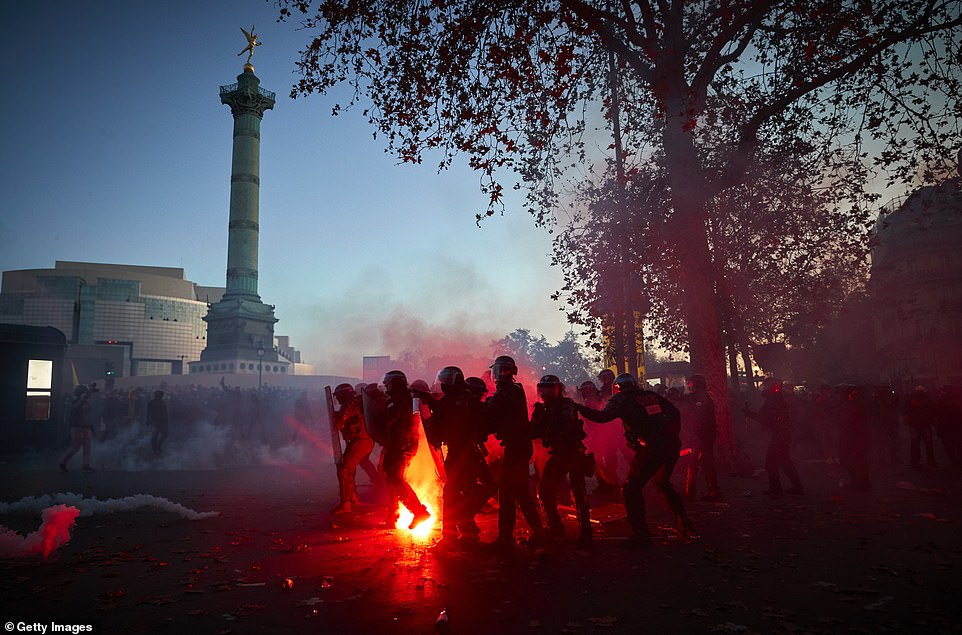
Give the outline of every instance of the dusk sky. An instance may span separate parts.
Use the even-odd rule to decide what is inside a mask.
[[[289,99],[297,53],[310,39],[292,23],[277,24],[274,4],[257,0],[133,2],[76,0],[44,3],[42,13],[27,3],[4,2],[0,8],[4,37],[0,50],[8,95],[3,106],[6,129],[0,155],[4,202],[0,219],[0,270],[52,268],[56,260],[182,267],[186,278],[202,285],[225,286],[232,123],[230,109],[219,101],[218,86],[235,82],[246,58],[236,55],[247,45],[240,28],[255,25],[260,42],[252,61],[262,86],[277,93],[277,105],[263,117],[261,155],[259,292],[265,303],[276,305],[276,334],[285,335],[321,373],[360,374],[361,357],[429,348],[431,341],[463,341],[467,351],[490,355],[487,344],[520,327],[557,342],[567,330],[563,312],[548,297],[560,285],[561,271],[549,266],[550,236],[510,198],[506,213],[475,226],[474,214],[485,207],[476,176],[462,163],[438,175],[434,159],[420,166],[398,165],[356,108],[332,118],[333,96]]]

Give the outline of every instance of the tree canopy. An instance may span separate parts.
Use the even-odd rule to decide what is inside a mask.
[[[718,206],[747,195],[745,188],[773,149],[805,150],[846,158],[852,175],[883,167],[892,182],[934,178],[959,146],[962,0],[823,0],[789,3],[772,0],[663,2],[598,0],[467,2],[463,0],[279,0],[281,19],[299,18],[312,35],[297,64],[301,77],[291,92],[295,98],[348,82],[372,125],[402,161],[419,162],[430,152],[440,151],[442,169],[461,153],[478,172],[490,203],[478,218],[502,209],[505,177],[527,193],[527,207],[540,223],[550,223],[572,175],[581,174],[610,149],[593,126],[599,120],[619,125],[618,149],[626,165],[617,178],[628,180],[657,153],[661,158],[668,207],[661,235],[669,254],[684,266],[678,279],[686,341],[694,368],[705,374],[716,393],[725,393],[725,366],[718,304],[719,274],[712,241],[726,238]],[[620,284],[623,310],[630,316],[633,286],[626,277]],[[630,255],[622,251],[615,269],[631,276]],[[785,231],[771,248],[784,254],[792,236]],[[723,403],[718,412],[726,442],[729,412]],[[707,134],[727,107],[722,134]],[[614,229],[630,232],[630,219]],[[828,161],[841,171],[843,161]]]

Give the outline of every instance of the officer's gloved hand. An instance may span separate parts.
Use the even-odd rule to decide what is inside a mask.
[[[415,388],[410,388],[410,391],[413,396],[423,400],[432,397],[431,393]]]

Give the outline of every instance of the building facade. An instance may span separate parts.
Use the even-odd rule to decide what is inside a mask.
[[[892,205],[881,214],[875,230],[870,288],[876,347],[879,358],[879,379],[905,391],[917,385],[935,389],[947,384],[962,386],[962,231],[962,175],[943,183],[918,189],[902,201]]]
[[[72,350],[110,347],[112,354],[93,356],[103,358],[104,376],[157,375],[179,374],[186,370],[186,362],[198,359],[206,344],[207,330],[204,320],[209,304],[218,300],[224,292],[222,288],[200,286],[184,278],[184,269],[176,268],[57,261],[53,269],[16,270],[3,272],[0,294],[0,323],[35,326],[52,326],[65,334]]]

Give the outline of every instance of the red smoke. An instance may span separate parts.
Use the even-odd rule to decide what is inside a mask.
[[[24,537],[9,529],[0,526],[0,557],[8,558],[27,557],[40,554],[45,561],[51,553],[70,540],[70,532],[80,511],[75,507],[69,507],[65,505],[57,505],[42,510],[42,524],[38,530]]]

